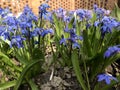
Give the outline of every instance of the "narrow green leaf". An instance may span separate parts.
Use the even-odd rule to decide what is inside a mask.
[[[73,28],[73,24],[75,19],[74,16],[70,22],[69,21],[68,27],[69,29]]]
[[[37,61],[32,61],[27,65],[26,65],[21,74],[18,80],[17,80],[16,84],[14,88],[14,90],[18,90],[18,89],[26,75],[26,74],[30,69],[32,67],[36,64],[42,60],[35,60]]]
[[[92,54],[90,44],[89,35],[88,37],[88,32],[89,31],[85,30],[83,32],[83,47],[84,45],[83,49],[85,54],[89,56],[93,55]]]
[[[31,78],[29,81],[28,79],[28,82],[31,88],[31,90],[39,90],[37,86],[32,80]]]
[[[72,62],[75,73],[80,84],[83,89],[84,90],[88,90],[85,84],[84,80],[82,76],[82,72],[81,74],[82,70],[81,72],[78,59],[77,51],[73,51],[72,56]]]
[[[16,82],[17,81],[10,81],[8,82],[7,82],[0,84],[0,90],[4,90],[9,88],[15,86]]]

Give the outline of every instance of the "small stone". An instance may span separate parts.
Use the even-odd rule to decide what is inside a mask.
[[[66,76],[68,79],[71,78],[71,74],[67,74],[66,72]]]
[[[51,90],[52,86],[51,88],[49,81],[48,83],[41,85],[41,90]]]
[[[41,90],[51,90],[51,87],[41,87]]]
[[[70,69],[67,67],[65,67],[64,70],[65,72],[69,72]]]
[[[65,86],[72,86],[64,80],[63,79],[62,84]]]
[[[51,85],[54,87],[58,87],[62,81],[63,80],[59,77],[54,76],[54,77],[51,81]]]

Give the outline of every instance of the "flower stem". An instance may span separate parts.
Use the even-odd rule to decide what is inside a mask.
[[[40,24],[39,26],[41,29],[42,25],[42,13],[40,13],[40,21],[39,25]],[[38,37],[38,43],[39,41],[38,45],[38,48],[40,48],[40,34]]]

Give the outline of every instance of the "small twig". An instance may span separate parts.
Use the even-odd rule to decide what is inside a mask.
[[[54,72],[54,68],[52,68],[52,72],[51,73],[49,81],[50,80],[51,81],[53,77]]]

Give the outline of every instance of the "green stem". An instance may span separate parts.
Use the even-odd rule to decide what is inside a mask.
[[[40,29],[42,26],[42,12],[40,15],[40,24],[39,22],[40,26],[39,24]],[[40,34],[38,37],[38,43],[39,41],[38,46],[40,49]]]
[[[30,30],[28,29],[29,30],[28,41],[29,50],[30,56],[30,60],[32,57],[32,47],[30,37]]]
[[[45,45],[44,37],[42,38],[43,40],[43,54],[44,58],[43,58],[45,62],[45,52],[46,52],[45,48],[46,50]]]
[[[85,70],[85,74],[87,81],[88,86],[88,90],[90,90],[89,78],[88,77],[87,70],[85,62],[85,60],[83,60]]]

